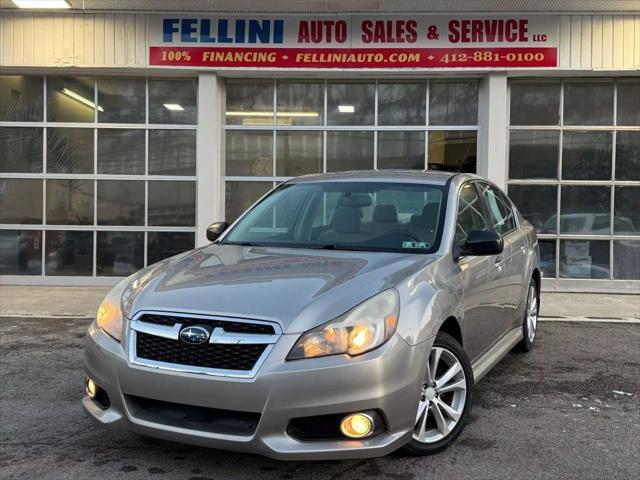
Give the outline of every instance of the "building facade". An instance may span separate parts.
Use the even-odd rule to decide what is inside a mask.
[[[625,11],[604,11],[606,1],[589,13],[521,10],[514,12],[411,12],[412,2],[368,2],[380,6],[376,11],[286,13],[273,6],[268,13],[187,11],[145,12],[78,10],[29,12],[0,7],[0,284],[108,284],[162,258],[206,243],[205,227],[215,220],[231,221],[273,186],[294,176],[329,171],[378,168],[433,169],[476,172],[502,185],[539,233],[545,289],[581,291],[640,291],[640,2],[624,2]]]

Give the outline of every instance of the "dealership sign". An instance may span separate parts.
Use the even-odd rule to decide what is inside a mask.
[[[295,17],[268,18],[262,17],[173,17],[153,16],[149,17],[149,63],[154,66],[233,68],[333,68],[350,69],[369,68],[382,69],[483,68],[533,68],[557,66],[558,17],[532,16],[435,16],[378,17],[358,16],[309,18]]]

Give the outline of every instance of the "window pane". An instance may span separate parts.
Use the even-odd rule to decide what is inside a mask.
[[[509,177],[513,179],[536,178],[558,178],[559,131],[510,131],[509,136]]]
[[[510,125],[559,125],[560,97],[560,82],[555,82],[551,83],[545,82],[527,81],[523,82],[519,81],[515,81],[510,83]]]
[[[611,179],[612,141],[612,132],[594,131],[564,131],[563,138],[562,178],[574,180],[606,180]]]
[[[6,76],[0,75],[0,121],[43,121],[43,77],[14,76]]]
[[[98,180],[97,207],[98,225],[144,225],[144,181],[112,180]]]
[[[378,86],[378,125],[425,125],[426,107],[426,83],[396,83],[392,84],[388,83],[380,83]]]
[[[42,232],[38,230],[0,230],[0,275],[40,275],[42,262]]]
[[[141,129],[130,130],[126,129],[98,129],[98,135],[97,158],[97,168],[99,174],[119,174],[136,175],[145,173],[145,131]]]
[[[226,170],[226,175],[273,176],[273,133],[260,131],[226,131],[225,148],[226,152],[225,156]]]
[[[85,128],[47,128],[47,173],[56,173],[91,174],[94,172],[94,130]]]
[[[503,235],[513,230],[516,226],[513,211],[510,205],[506,203],[499,191],[489,185],[480,182],[478,185],[482,194],[493,229],[500,234]]]
[[[226,208],[225,221],[230,223],[237,219],[241,214],[263,195],[273,188],[272,182],[239,182],[231,181],[226,183],[225,202]]]
[[[556,278],[556,240],[539,240],[540,260],[540,266],[545,278]]]
[[[564,125],[613,125],[613,82],[566,82],[564,88]]]
[[[148,83],[149,93],[149,123],[166,124],[190,124],[195,125],[197,121],[197,79],[149,79]]]
[[[561,186],[561,206],[560,233],[581,234],[599,234],[608,235],[610,231],[610,187],[606,186]]]
[[[70,275],[91,276],[93,273],[93,232],[89,231],[46,231],[46,250],[45,275]]]
[[[367,131],[329,131],[327,134],[327,171],[345,171],[350,170],[373,169],[374,163],[374,133]]]
[[[196,173],[196,131],[192,130],[149,130],[149,175],[183,175],[194,176]]]
[[[43,149],[42,141],[43,128],[2,127],[0,130],[0,162],[0,172],[15,173],[42,173],[43,169],[43,163],[42,159]]]
[[[273,81],[269,80],[263,81],[253,80],[249,81],[245,80],[239,81],[227,81],[226,88],[226,123],[229,125],[269,125],[273,124]]]
[[[631,82],[627,81],[620,81],[617,86],[617,125],[632,126],[640,126],[640,82],[636,81]]]
[[[329,125],[374,125],[375,103],[375,84],[363,83],[329,83],[327,87],[327,113]]]
[[[477,125],[478,83],[475,79],[471,81],[431,81],[429,84],[429,125]]]
[[[71,179],[67,180],[46,180],[46,202],[47,204],[46,223],[50,225],[89,225],[93,224],[93,208],[94,186],[93,180],[84,180]]]
[[[614,225],[614,234],[629,235],[640,235],[640,186],[619,186],[615,188]]]
[[[97,234],[96,270],[98,276],[127,276],[135,272],[143,267],[144,247],[144,233],[140,232],[109,232],[99,231]]]
[[[0,224],[42,224],[42,180],[36,179],[0,179]]]
[[[428,134],[428,168],[431,170],[442,170],[455,172],[476,173],[476,168],[477,131],[430,131]]]
[[[615,174],[616,180],[640,180],[640,131],[618,131],[616,138],[616,159]]]
[[[276,136],[276,174],[279,176],[297,176],[307,174],[322,172],[322,132],[310,131],[277,131]]]
[[[181,253],[193,249],[195,244],[195,234],[191,232],[148,232],[147,264],[150,265],[164,259]]]
[[[47,113],[48,121],[57,122],[95,122],[95,91],[94,87],[95,79],[86,77],[47,77]]]
[[[425,132],[417,131],[409,131],[405,132],[397,131],[378,131],[377,169],[416,169],[423,170],[425,167]]]
[[[636,280],[640,280],[640,241],[636,240],[617,240],[613,242],[614,267],[614,279]]]
[[[148,219],[149,225],[176,226],[195,226],[195,182],[179,181],[150,181],[148,186],[149,192]]]
[[[610,275],[610,260],[609,241],[603,240],[597,240],[593,241],[585,240],[560,240],[560,278],[579,278],[608,279]]]
[[[322,83],[279,81],[277,85],[277,122],[281,125],[323,125],[324,98],[324,84]]]
[[[473,184],[467,182],[461,189],[459,194],[457,215],[455,239],[455,243],[459,246],[464,244],[470,232],[474,230],[481,230],[479,231],[489,230],[484,214],[483,207],[479,196]]]
[[[556,233],[557,223],[557,186],[553,185],[509,185],[509,196],[522,214],[536,229],[537,233]]]
[[[106,123],[145,123],[145,79],[98,78],[98,121]]]

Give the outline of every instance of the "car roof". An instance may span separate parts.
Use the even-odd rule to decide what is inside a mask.
[[[288,184],[299,183],[340,182],[350,181],[357,182],[422,183],[426,183],[438,185],[445,185],[448,180],[453,177],[459,175],[466,177],[471,175],[440,171],[422,170],[359,170],[357,171],[349,171],[307,175],[288,180]]]

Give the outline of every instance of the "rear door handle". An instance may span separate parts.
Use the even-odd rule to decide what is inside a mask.
[[[521,245],[520,249],[524,254],[526,251],[526,246],[524,243],[523,245]]]

